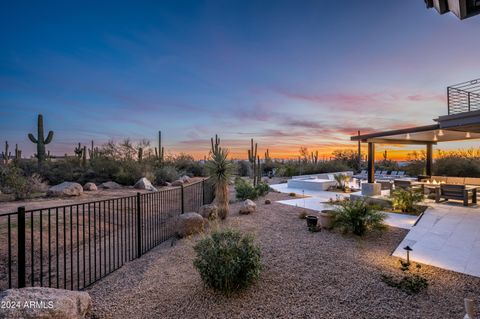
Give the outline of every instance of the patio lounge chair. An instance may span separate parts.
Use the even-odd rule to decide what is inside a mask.
[[[436,190],[436,203],[440,202],[441,199],[449,200],[450,199],[455,200],[459,200],[463,201],[463,206],[468,206],[470,199],[473,204],[477,204],[477,187],[471,187],[463,185],[451,184],[441,184]]]
[[[367,172],[366,170],[362,170],[359,174],[353,175],[353,177],[358,179],[362,179],[367,177]]]
[[[402,177],[405,176],[405,171],[398,171],[397,174],[398,177]]]

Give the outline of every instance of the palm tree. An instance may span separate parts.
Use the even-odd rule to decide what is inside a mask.
[[[216,134],[215,139],[215,143],[213,137],[211,140],[212,148],[210,152],[210,159],[206,165],[207,170],[215,185],[215,201],[218,207],[218,215],[221,219],[225,219],[227,217],[229,210],[228,185],[233,168],[232,163],[227,159],[228,155],[228,150],[220,148],[220,140]]]

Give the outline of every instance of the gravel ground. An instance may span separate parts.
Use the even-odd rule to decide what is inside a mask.
[[[302,209],[273,202],[289,197],[283,194],[271,193],[266,196],[273,201],[272,205],[264,205],[264,198],[257,200],[257,212],[250,215],[238,215],[238,203],[231,204],[231,213],[227,220],[220,223],[220,227],[230,227],[254,234],[262,250],[263,272],[258,282],[246,290],[228,298],[213,292],[203,286],[199,276],[192,264],[194,257],[192,246],[201,236],[179,240],[172,248],[170,241],[159,246],[137,260],[133,261],[88,289],[94,301],[92,318],[352,318],[463,318],[463,297],[480,299],[480,279],[424,265],[419,272],[430,281],[428,289],[420,294],[411,296],[382,282],[381,274],[400,275],[398,258],[389,256],[405,235],[406,230],[391,228],[383,234],[372,234],[362,239],[352,236],[324,230],[317,233],[307,232],[305,221],[298,219],[297,215]]]

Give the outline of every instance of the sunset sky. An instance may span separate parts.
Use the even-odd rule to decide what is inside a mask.
[[[166,149],[169,153],[186,152],[201,158],[209,151],[209,138],[217,132],[234,157],[244,158],[252,136],[258,142],[262,153],[268,146],[272,157],[296,157],[301,145],[327,156],[334,149],[356,146],[348,138],[359,130],[363,132],[431,124],[433,118],[446,113],[446,86],[480,77],[480,16],[461,21],[452,14],[439,15],[435,10],[426,10],[423,0],[381,1],[228,1],[1,1],[0,9],[0,142],[18,143],[26,155],[31,155],[36,147],[26,138],[29,132],[36,134],[36,114],[43,113],[46,129],[55,131],[53,142],[46,148],[55,154],[72,153],[76,142],[88,143],[93,139],[99,145],[110,139],[117,141],[127,137],[136,140],[147,138],[155,145],[158,130],[162,130]],[[396,158],[402,158],[407,150],[389,146]],[[442,148],[476,146],[478,142],[467,144],[442,144]]]

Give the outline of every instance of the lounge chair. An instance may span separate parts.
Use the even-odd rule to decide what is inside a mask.
[[[362,170],[359,174],[353,175],[353,177],[358,179],[362,179],[367,177],[367,172],[366,170]]]
[[[405,176],[405,171],[398,171],[397,174],[398,177],[402,177]]]
[[[436,188],[436,202],[439,203],[441,199],[445,199],[447,201],[450,199],[455,200],[459,200],[463,201],[463,206],[468,206],[470,199],[473,204],[477,204],[477,187],[468,186],[455,184],[441,184],[440,187]]]

